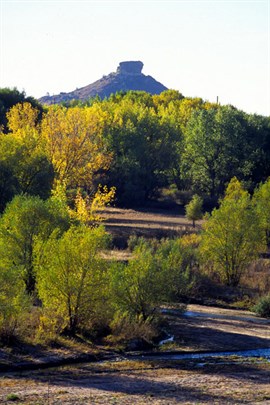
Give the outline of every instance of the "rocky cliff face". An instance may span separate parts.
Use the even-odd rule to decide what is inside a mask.
[[[129,61],[127,62],[120,62],[119,67],[118,65],[117,72],[118,74],[127,75],[139,75],[143,74],[141,72],[143,67],[143,63],[140,61]]]
[[[144,75],[142,72],[143,64],[141,61],[126,61],[120,63],[116,72],[110,74],[91,84],[68,93],[61,92],[60,94],[51,96],[45,96],[39,99],[40,102],[44,104],[54,104],[72,100],[74,99],[83,101],[98,95],[102,98],[109,97],[110,95],[119,91],[138,90],[149,92],[151,94],[158,94],[167,89],[164,85],[155,80],[153,77]]]

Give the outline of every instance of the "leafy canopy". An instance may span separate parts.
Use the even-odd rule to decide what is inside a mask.
[[[247,266],[253,259],[257,258],[259,253],[265,249],[265,239],[261,230],[258,217],[252,206],[250,197],[247,191],[243,189],[241,183],[235,178],[233,178],[227,188],[225,196],[218,209],[214,209],[212,213],[203,225],[202,239],[200,249],[202,260],[214,269],[220,276],[223,281],[228,285],[237,286]]]
[[[81,328],[89,323],[92,315],[99,310],[102,305],[102,300],[106,298],[106,287],[107,281],[106,262],[101,258],[100,253],[108,244],[108,235],[102,227],[90,229],[84,226],[75,227],[73,226],[60,237],[55,233],[51,235],[42,250],[42,254],[37,256],[36,267],[37,265],[37,282],[38,294],[42,302],[44,309],[49,308],[53,310],[55,315],[59,315],[64,319],[63,328],[68,330],[73,334]]]

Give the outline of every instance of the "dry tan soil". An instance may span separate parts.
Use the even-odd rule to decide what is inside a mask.
[[[194,229],[191,222],[187,220],[185,216],[180,214],[177,210],[165,210],[151,209],[151,211],[141,209],[139,210],[115,208],[111,207],[105,210],[101,215],[107,230],[113,235],[115,244],[121,248],[126,247],[126,242],[130,235],[134,235],[152,238],[156,238],[167,237],[176,235],[180,235],[184,233],[189,233],[194,231]],[[202,221],[196,221],[196,228],[201,226]]]
[[[242,350],[260,348],[270,348],[270,320],[258,317],[254,314],[248,311],[227,309],[197,305],[188,305],[188,313],[193,316],[182,316],[173,308],[164,310],[168,321],[167,331],[175,336],[178,349],[186,351],[219,351]]]
[[[113,226],[122,227],[154,229],[166,229],[177,230],[184,229],[192,227],[191,221],[187,220],[185,216],[180,214],[180,210],[179,212],[174,209],[171,210],[151,209],[151,211],[146,209],[125,209],[109,207],[106,210],[102,212],[102,217],[106,219],[106,224],[109,227],[115,227]],[[201,224],[203,221],[197,221],[196,224]]]
[[[123,357],[117,361],[76,365],[44,370],[1,374],[0,382],[0,403],[6,404],[12,402],[7,400],[10,394],[17,394],[19,403],[28,404],[169,404],[254,404],[259,403],[270,404],[270,362],[257,359],[246,359],[235,356],[203,360],[185,360],[177,361],[152,359],[147,361],[128,360]],[[270,347],[269,321],[254,316],[248,312],[196,306],[190,306],[189,310],[193,312],[193,316],[183,317],[173,308],[165,316],[169,317],[176,340],[174,349],[187,351],[192,350],[242,349],[262,347]]]
[[[225,404],[261,403],[265,404],[270,403],[270,364],[262,363],[242,362],[235,360],[224,359],[218,363],[217,359],[211,363],[204,364],[194,361],[176,362],[122,362],[110,364],[71,366],[53,370],[29,372],[2,377],[0,381],[0,402],[4,404],[11,402],[6,400],[11,393],[17,394],[20,403],[27,404],[142,404]]]

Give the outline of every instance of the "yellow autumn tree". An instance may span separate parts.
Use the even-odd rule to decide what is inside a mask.
[[[182,100],[181,101],[179,108],[179,112],[181,120],[181,129],[183,130],[185,129],[190,118],[194,111],[207,110],[215,108],[218,108],[218,104],[214,103],[206,102],[200,98],[186,98]]]
[[[34,108],[30,103],[26,102],[27,103],[20,103],[11,108],[7,114],[8,126],[9,130],[18,137],[25,137],[25,134],[31,130],[36,130],[37,126],[38,116],[39,112],[38,109]]]
[[[74,203],[74,208],[69,208],[69,213],[71,217],[78,220],[83,223],[87,223],[100,222],[103,220],[101,214],[104,209],[114,198],[116,189],[113,187],[110,189],[106,186],[99,185],[98,189],[93,196],[85,195],[87,196],[83,197],[81,192],[78,188]]]
[[[107,151],[102,134],[102,120],[101,111],[97,111],[92,107],[80,108],[82,107],[67,108],[60,106],[54,106],[49,108],[42,121],[42,133],[47,142],[47,151],[52,162],[58,178],[61,182],[65,180],[67,187],[73,188],[82,187],[91,190],[95,174],[100,171],[108,169],[111,159],[111,154]]]
[[[0,165],[4,181],[0,187],[1,191],[0,206],[3,209],[7,201],[11,200],[15,194],[26,193],[32,195],[38,195],[43,198],[48,198],[52,185],[54,174],[52,165],[45,151],[45,143],[40,134],[40,127],[38,121],[39,110],[35,108],[29,103],[19,103],[12,107],[7,114],[9,133],[0,133]],[[5,173],[8,178],[5,179]]]
[[[50,106],[43,118],[41,127],[42,135],[46,142],[47,153],[54,167],[56,173],[55,188],[64,187],[66,191],[71,190],[78,190],[73,202],[73,216],[86,222],[93,218],[93,213],[96,209],[96,201],[99,201],[99,207],[101,208],[113,198],[115,191],[106,189],[101,192],[107,194],[106,198],[101,199],[98,187],[100,173],[104,172],[109,168],[112,157],[108,150],[104,141],[103,130],[107,122],[107,113],[103,111],[97,103],[90,107],[78,107],[66,108],[62,106]],[[95,209],[93,210],[93,204],[95,205]]]

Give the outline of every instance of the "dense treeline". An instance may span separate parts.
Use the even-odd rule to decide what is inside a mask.
[[[99,183],[116,187],[116,201],[127,206],[138,204],[142,205],[151,198],[157,198],[161,189],[167,187],[190,191],[216,202],[223,194],[231,178],[235,176],[251,191],[262,181],[266,180],[270,174],[270,117],[247,114],[231,106],[222,106],[197,99],[184,98],[179,92],[170,90],[154,96],[143,92],[118,93],[105,100],[95,99],[85,103],[73,101],[67,106],[53,106],[45,108],[41,119],[40,110],[28,104],[17,106],[10,109],[7,115],[8,123],[1,119],[8,136],[2,135],[0,139],[1,159],[1,177],[0,181],[1,197],[1,209],[16,194],[22,192],[47,198],[53,179],[64,180],[71,193],[79,187],[83,193],[90,195],[96,190]],[[0,96],[3,105],[7,90],[3,90]],[[12,100],[22,101],[16,90]]]
[[[197,99],[184,98],[178,91],[167,91],[156,97],[143,92],[118,93],[103,101],[96,99],[83,104],[78,102],[42,108],[15,90],[4,89],[0,96],[5,116],[1,116],[2,131],[0,135],[0,280],[0,340],[7,341],[27,325],[24,335],[37,340],[41,337],[54,338],[58,333],[101,335],[128,330],[131,323],[135,324],[139,334],[146,334],[144,324],[152,324],[161,303],[186,301],[201,294],[210,280],[216,280],[233,287],[239,285],[248,265],[264,251],[270,235],[270,183],[267,179],[270,174],[270,118],[243,113],[232,106],[222,106]],[[188,190],[193,196],[186,214],[194,221],[201,217],[203,198],[219,205],[205,219],[201,234],[189,234],[173,240],[150,241],[134,238],[129,241],[132,257],[127,264],[105,259],[103,253],[110,245],[110,237],[99,224],[98,212],[113,199],[126,206],[140,204],[157,197],[162,188]]]

